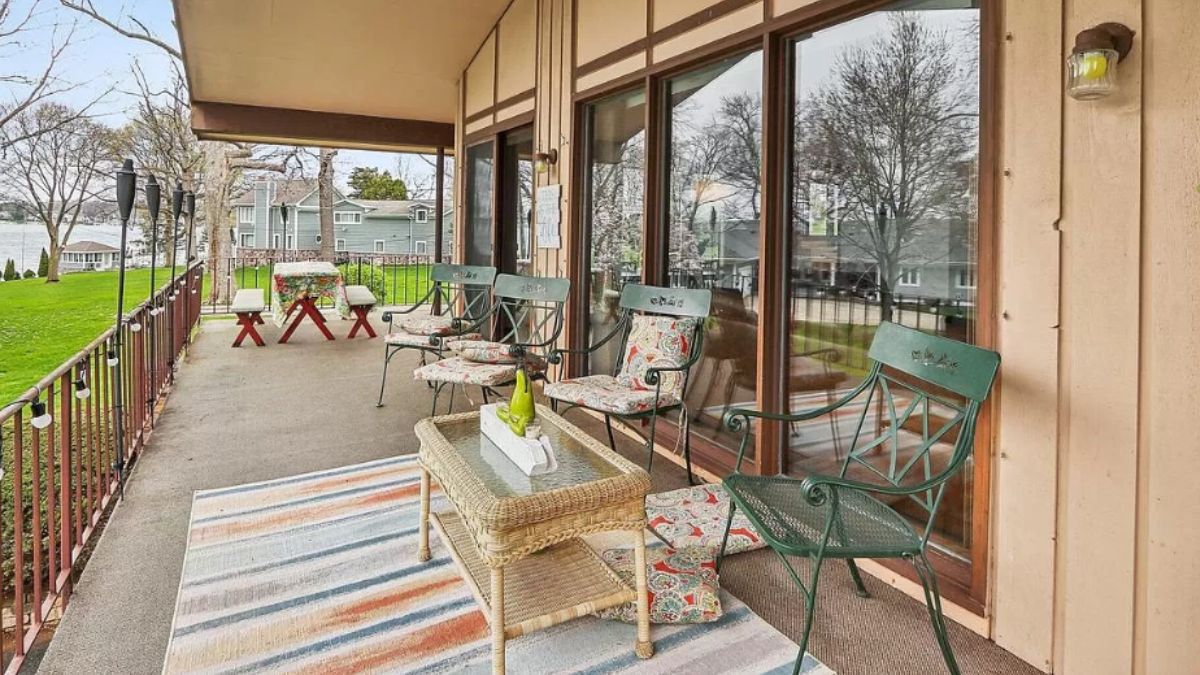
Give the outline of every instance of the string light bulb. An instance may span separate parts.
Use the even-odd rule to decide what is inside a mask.
[[[37,429],[44,429],[50,425],[52,421],[52,417],[47,411],[46,404],[39,399],[35,399],[32,403],[31,407],[33,415],[30,424]]]
[[[87,371],[85,366],[81,363],[77,368],[77,376],[73,384],[76,398],[82,400],[89,398],[91,392],[87,382]]]
[[[115,349],[111,348],[107,350],[107,357],[106,361],[108,366],[113,367],[117,366],[119,362],[119,358]]]

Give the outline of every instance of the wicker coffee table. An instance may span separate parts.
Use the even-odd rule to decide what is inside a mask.
[[[419,455],[422,467],[418,557],[429,560],[428,524],[431,517],[491,624],[494,673],[505,672],[505,640],[636,599],[638,610],[635,652],[639,658],[651,658],[644,532],[645,522],[644,499],[651,486],[647,472],[607,448],[547,408],[538,405],[538,422],[554,447],[559,469],[543,476],[527,477],[480,433],[478,411],[424,419],[414,427],[421,444]],[[580,539],[580,535],[611,530],[627,530],[635,548],[636,589],[631,589]],[[438,482],[454,509],[430,514],[430,478]]]

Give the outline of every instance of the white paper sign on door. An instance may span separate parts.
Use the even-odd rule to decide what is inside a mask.
[[[561,192],[561,185],[550,185],[537,188],[536,199],[536,222],[537,244],[538,248],[549,249],[557,249],[561,247],[560,227],[561,223],[561,210],[560,206]]]

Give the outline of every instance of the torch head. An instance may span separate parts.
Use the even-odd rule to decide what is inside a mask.
[[[144,189],[147,207],[148,212],[150,216],[151,223],[156,223],[159,215],[161,200],[161,188],[154,175],[150,174]]]
[[[179,218],[182,211],[184,193],[181,182],[177,182],[172,194],[172,211],[173,219],[177,221]]]
[[[185,210],[189,218],[194,218],[196,214],[195,208],[196,204],[196,197],[194,192],[188,191],[185,195]]]
[[[134,171],[132,159],[125,159],[121,168],[117,173],[116,180],[116,191],[120,217],[122,221],[128,221],[132,211],[136,186],[136,175]]]

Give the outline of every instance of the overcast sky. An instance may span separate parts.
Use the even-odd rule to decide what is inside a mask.
[[[117,127],[127,120],[134,108],[136,87],[132,81],[131,68],[136,61],[146,74],[152,86],[169,83],[171,75],[171,58],[155,46],[121,36],[91,19],[61,6],[58,0],[15,0],[11,16],[24,17],[32,7],[35,13],[28,30],[16,40],[0,44],[0,72],[32,76],[40,75],[52,48],[74,30],[70,45],[56,74],[75,88],[58,96],[57,101],[80,108],[99,99],[92,109],[98,120]],[[168,0],[94,0],[94,4],[108,17],[121,17],[121,25],[131,26],[128,18],[132,16],[148,26],[155,35],[175,46],[178,42],[174,26],[172,3]],[[341,150],[336,163],[337,183],[344,188],[346,179],[354,166],[374,166],[396,174],[398,153]],[[7,103],[21,96],[21,90],[0,82],[0,101]],[[432,176],[426,163],[413,158],[408,164],[411,169]]]

